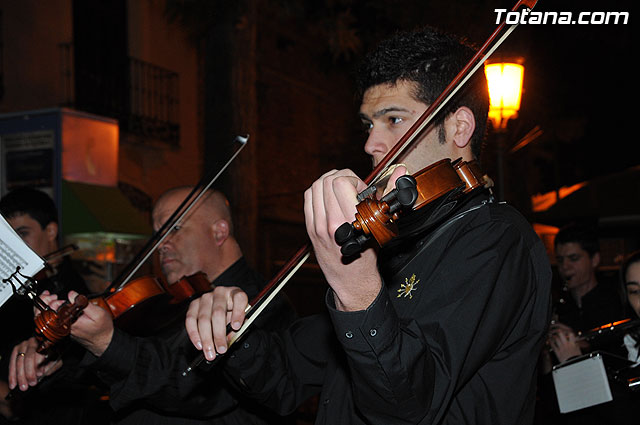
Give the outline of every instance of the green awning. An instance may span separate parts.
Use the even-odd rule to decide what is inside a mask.
[[[118,188],[73,182],[63,181],[61,194],[62,202],[62,214],[61,221],[63,234],[67,236],[76,234],[97,233],[117,234],[124,237],[148,237],[152,232],[149,220],[144,213],[134,207]]]

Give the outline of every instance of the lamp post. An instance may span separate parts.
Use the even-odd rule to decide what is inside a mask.
[[[485,63],[485,74],[487,78],[490,101],[489,117],[497,134],[497,160],[498,182],[498,197],[500,201],[504,200],[504,186],[505,182],[504,173],[504,141],[507,129],[507,123],[509,119],[516,118],[520,107],[524,69],[522,64],[522,60],[511,62],[489,62]]]

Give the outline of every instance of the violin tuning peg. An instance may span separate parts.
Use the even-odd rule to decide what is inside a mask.
[[[404,208],[408,207],[412,207],[416,201],[418,197],[417,182],[413,176],[409,175],[399,177],[396,182],[397,194],[397,199],[400,204]]]
[[[368,237],[358,232],[352,223],[343,223],[336,231],[334,235],[335,240],[341,247],[341,253],[345,256],[351,256],[355,255],[361,251],[364,244],[368,241]]]
[[[346,222],[339,226],[335,232],[334,237],[337,244],[342,246],[350,239],[352,239],[355,235],[355,229],[351,223]]]
[[[397,179],[395,185],[398,190],[400,190],[408,188],[416,188],[417,186],[417,182],[415,178],[413,176],[409,175],[403,175]]]
[[[350,239],[344,243],[341,247],[341,253],[346,257],[354,256],[355,255],[362,251],[363,245],[368,241],[368,237],[364,236],[365,235],[361,235]]]
[[[417,190],[414,186],[413,188],[405,188],[398,191],[397,196],[397,200],[403,208],[412,207],[418,198],[418,194]]]
[[[405,175],[398,178],[396,182],[396,188],[391,191],[381,199],[384,203],[385,201],[389,207],[389,212],[394,213],[401,209],[414,207],[413,206],[418,198],[417,183],[414,177],[409,175]]]

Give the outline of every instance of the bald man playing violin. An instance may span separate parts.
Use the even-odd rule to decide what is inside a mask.
[[[115,325],[110,313],[91,303],[84,309],[83,313],[71,327],[71,338],[86,348],[88,352],[79,366],[96,374],[109,388],[109,403],[115,412],[113,423],[124,424],[211,424],[267,424],[272,418],[268,412],[255,414],[237,398],[216,370],[206,375],[194,373],[187,377],[175,379],[171,371],[184,371],[197,353],[190,345],[184,329],[184,317],[189,301],[178,306],[174,312],[175,319],[149,336],[139,337],[130,335]],[[228,201],[219,191],[207,192],[158,247],[159,262],[167,281],[172,283],[198,272],[205,273],[212,286],[241,285],[244,291],[256,295],[264,281],[246,263],[239,245],[233,235],[233,227]],[[18,386],[22,391],[37,384],[40,378],[50,373],[51,367],[40,354],[35,353],[36,343],[32,339],[19,348],[27,355],[15,359],[10,370],[10,388]],[[157,200],[152,214],[154,230],[160,229],[191,191],[191,186],[169,190]],[[291,318],[292,312],[279,304],[280,320],[274,327]],[[55,309],[63,303],[51,295],[43,299]],[[73,300],[78,293],[71,292],[68,299]]]
[[[243,322],[248,296],[239,288],[220,287],[191,303],[185,324],[192,342],[210,360],[226,352],[225,371],[245,393],[282,414],[289,412],[311,395],[320,396],[315,424],[527,424],[533,419],[537,359],[549,318],[551,273],[544,246],[521,215],[505,204],[495,202],[485,189],[460,200],[448,199],[407,214],[408,222],[397,221],[403,238],[380,250],[369,247],[355,257],[344,258],[333,234],[342,223],[354,221],[356,194],[366,186],[351,170],[332,170],[321,177],[303,194],[306,226],[318,262],[330,287],[326,297],[327,314],[297,320],[286,332],[247,331],[241,344],[229,346],[225,328],[228,322],[236,331]],[[362,96],[360,116],[368,131],[365,149],[376,165],[471,57],[472,51],[455,40],[429,30],[395,35],[367,57],[360,72]],[[470,160],[479,156],[487,113],[486,81],[478,73],[461,95],[454,98],[442,115],[401,158],[389,185],[403,172],[414,173],[443,158]]]

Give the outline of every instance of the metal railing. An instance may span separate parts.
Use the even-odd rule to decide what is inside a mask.
[[[120,129],[144,138],[159,140],[174,146],[178,144],[180,136],[179,113],[179,74],[139,59],[128,57],[125,69],[118,68],[102,69],[97,72],[88,68],[81,63],[74,63],[73,43],[63,43],[59,45],[60,69],[62,80],[62,105],[85,111],[115,118],[119,121]]]
[[[129,58],[129,105],[128,130],[137,134],[177,143],[179,139],[179,74],[134,58]]]

